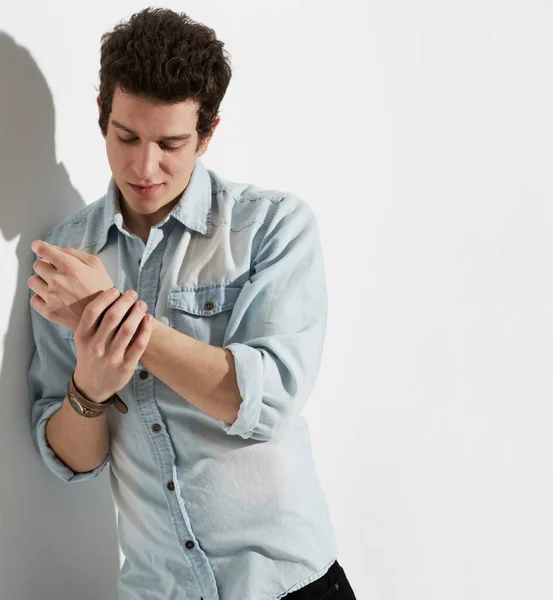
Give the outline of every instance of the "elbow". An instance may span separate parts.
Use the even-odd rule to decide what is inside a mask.
[[[282,407],[276,408],[271,406],[265,402],[260,401],[260,409],[258,418],[247,424],[238,410],[238,417],[233,424],[225,427],[227,433],[232,434],[239,435],[245,439],[250,439],[261,442],[268,442],[283,437],[290,430],[297,418],[299,411],[288,407]]]
[[[270,441],[286,435],[295,422],[305,403],[315,379],[316,372],[306,360],[301,360],[292,353],[283,351],[277,356],[273,350],[252,348],[243,344],[232,344],[228,346],[235,356],[235,369],[239,403],[236,417],[231,425],[224,423],[224,428],[228,434],[241,436],[245,439],[250,438],[257,441]]]

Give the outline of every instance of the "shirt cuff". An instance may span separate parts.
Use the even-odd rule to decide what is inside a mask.
[[[237,343],[232,343],[224,348],[233,354],[238,386],[242,399],[236,420],[231,424],[220,421],[223,428],[229,435],[239,435],[246,439],[251,437],[259,423],[261,411],[263,394],[263,365],[261,352],[245,344]]]
[[[76,482],[89,480],[98,477],[110,460],[111,455],[109,454],[101,465],[91,471],[82,473],[76,473],[64,464],[56,455],[48,444],[46,437],[46,427],[49,419],[54,413],[58,411],[64,401],[62,400],[51,404],[44,408],[43,412],[36,426],[36,441],[37,447],[42,458],[49,469],[62,480],[66,482]]]

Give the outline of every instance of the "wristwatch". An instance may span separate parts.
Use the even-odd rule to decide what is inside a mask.
[[[90,418],[98,417],[108,410],[112,404],[116,407],[118,411],[124,414],[128,412],[128,407],[117,394],[113,394],[109,399],[103,402],[99,403],[90,400],[85,396],[76,388],[73,375],[68,385],[68,391],[67,395],[69,403],[74,410],[83,417]]]

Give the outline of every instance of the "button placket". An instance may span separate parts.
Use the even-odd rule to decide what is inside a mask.
[[[186,509],[181,498],[179,481],[170,442],[170,433],[164,426],[164,418],[159,411],[159,407],[155,401],[153,385],[155,381],[154,374],[149,372],[142,364],[138,363],[134,376],[134,386],[136,393],[141,395],[137,398],[138,412],[144,423],[150,430],[150,440],[155,447],[160,470],[163,474],[160,484],[166,486],[164,491],[162,486],[160,491],[165,497],[174,530],[182,548],[190,550],[190,561],[193,561],[197,568],[203,570],[203,564],[204,558],[200,548],[196,542]],[[159,277],[161,263],[157,247],[156,251],[142,257],[144,264],[144,269],[138,267],[138,277],[136,287],[141,299],[147,303],[149,308],[149,313],[154,314],[158,299],[155,285],[148,285],[154,274]],[[203,304],[208,304],[206,310],[210,312],[218,305],[218,299],[203,296]],[[216,593],[215,584],[210,582],[205,585]],[[152,238],[148,243],[152,246]],[[196,305],[199,309],[202,304]]]

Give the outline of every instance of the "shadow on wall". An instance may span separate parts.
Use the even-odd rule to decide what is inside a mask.
[[[44,236],[54,225],[84,206],[82,199],[72,186],[65,168],[55,161],[55,113],[51,92],[30,53],[0,31],[0,132],[0,179],[1,183],[0,234],[8,241],[20,236],[16,251],[18,263],[17,287],[6,333],[0,376],[0,555],[0,598],[8,600],[38,600],[51,599],[110,600],[116,598],[119,563],[115,511],[109,488],[109,466],[95,481],[65,484],[47,469],[35,448],[30,431],[30,402],[27,384],[27,373],[31,358],[30,295],[27,280],[33,273],[34,256],[30,247],[33,240]]]

